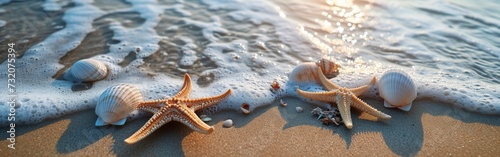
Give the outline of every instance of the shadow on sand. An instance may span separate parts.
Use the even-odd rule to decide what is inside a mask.
[[[500,126],[500,121],[496,120],[499,116],[484,115],[462,110],[452,106],[441,103],[438,103],[426,100],[415,101],[412,108],[408,113],[397,109],[388,109],[383,107],[383,100],[369,99],[365,101],[375,108],[393,117],[389,120],[375,122],[358,118],[361,113],[357,110],[352,110],[352,119],[354,127],[350,130],[342,125],[339,126],[333,125],[328,126],[324,125],[312,115],[304,117],[305,116],[298,117],[296,113],[290,113],[282,108],[279,109],[282,116],[287,122],[282,130],[301,125],[313,125],[332,130],[333,134],[337,134],[344,139],[347,144],[347,148],[350,148],[352,137],[362,133],[377,132],[381,133],[387,146],[396,154],[402,156],[415,156],[422,148],[424,140],[424,130],[421,121],[423,114],[429,114],[435,116],[448,116],[465,123],[481,123],[496,126]],[[300,104],[288,103],[288,106],[294,108],[298,106],[304,107],[304,111],[310,111],[317,106],[305,104]],[[446,131],[459,130],[461,126],[458,124],[441,124],[447,126],[450,130],[443,130],[438,134],[447,135]],[[311,117],[311,121],[304,124],[304,120],[297,120],[297,118],[308,118]],[[292,100],[297,98],[288,98]]]
[[[379,110],[392,116],[393,118],[387,121],[375,122],[358,118],[359,112],[353,111],[352,119],[354,126],[352,130],[348,130],[343,126],[330,125],[328,126],[324,125],[308,112],[317,106],[300,101],[295,98],[284,98],[283,100],[288,103],[288,107],[278,107],[279,112],[281,116],[286,122],[282,129],[283,130],[297,126],[306,125],[315,126],[327,130],[331,130],[333,134],[337,134],[347,142],[347,149],[351,144],[352,137],[358,134],[373,132],[380,132],[382,135],[386,144],[395,154],[403,156],[412,156],[417,154],[422,148],[424,140],[424,130],[421,121],[423,114],[429,114],[435,116],[448,116],[465,123],[481,123],[494,126],[500,126],[500,121],[496,121],[498,116],[481,115],[462,110],[451,106],[423,100],[414,102],[413,109],[409,112],[403,112],[398,110],[383,108],[381,100],[370,99],[365,101]],[[111,136],[113,141],[110,154],[115,154],[119,156],[134,156],[146,154],[154,156],[186,156],[182,146],[182,142],[185,137],[194,132],[182,124],[177,122],[172,122],[168,123],[141,141],[132,145],[126,144],[123,140],[127,138],[146,123],[150,116],[148,116],[135,120],[129,121],[123,126],[113,126],[95,127],[94,123],[97,117],[93,110],[86,110],[56,119],[47,120],[39,124],[27,126],[16,127],[16,133],[17,137],[58,122],[64,120],[70,120],[67,128],[63,128],[64,132],[58,140],[55,149],[59,152],[65,154],[74,152],[85,148],[97,142],[107,136]],[[277,101],[270,105],[254,110],[252,114],[247,115],[234,111],[221,111],[211,115],[213,120],[207,124],[213,125],[222,121],[228,118],[232,118],[235,123],[234,127],[239,128],[246,126],[256,118],[260,116],[272,108],[279,106]],[[460,129],[458,124],[442,124],[447,126],[451,130],[455,130]],[[297,113],[294,108],[298,106],[303,107],[304,113]],[[447,129],[435,134],[446,134]],[[203,138],[198,142],[207,142],[201,140],[210,140],[210,138]],[[167,140],[172,145],[165,145]],[[4,139],[0,143],[5,143]]]

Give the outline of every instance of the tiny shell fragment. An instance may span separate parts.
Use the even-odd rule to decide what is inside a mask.
[[[300,113],[303,112],[303,108],[301,107],[296,107],[296,112]]]
[[[284,107],[288,106],[287,105],[287,103],[285,103],[281,98],[280,100],[280,105]]]

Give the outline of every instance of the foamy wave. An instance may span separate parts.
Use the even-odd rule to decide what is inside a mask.
[[[41,42],[27,50],[23,57],[16,60],[16,85],[17,92],[16,123],[23,124],[36,123],[48,118],[53,118],[86,109],[94,108],[96,99],[107,87],[121,83],[128,83],[138,86],[148,100],[163,98],[175,94],[182,84],[180,73],[191,73],[194,81],[191,97],[196,98],[219,94],[228,89],[233,89],[231,96],[220,103],[216,109],[228,109],[239,110],[241,104],[246,103],[250,105],[250,110],[270,104],[281,96],[297,96],[294,91],[297,87],[315,91],[323,90],[318,84],[286,85],[287,76],[299,62],[314,61],[325,56],[336,60],[342,65],[341,74],[332,80],[342,86],[353,87],[364,84],[374,75],[378,77],[386,70],[392,68],[399,68],[409,72],[418,85],[418,99],[431,99],[452,104],[473,111],[491,114],[500,114],[500,100],[499,85],[488,83],[471,77],[466,74],[455,74],[441,65],[435,67],[445,69],[445,72],[428,67],[410,66],[402,66],[387,62],[384,58],[363,49],[359,50],[358,46],[384,48],[377,42],[386,40],[370,40],[375,26],[365,25],[362,20],[353,18],[364,11],[354,10],[346,22],[338,25],[350,26],[336,33],[351,33],[355,35],[346,36],[340,35],[341,40],[332,40],[310,30],[319,30],[295,22],[277,5],[267,1],[229,1],[225,2],[203,1],[206,6],[195,2],[187,2],[179,1],[168,5],[160,4],[156,1],[128,1],[131,7],[105,11],[96,6],[89,0],[75,0],[76,5],[65,12],[63,19],[66,23],[65,28],[52,34]],[[110,75],[103,80],[94,83],[91,89],[80,91],[72,91],[72,82],[51,78],[65,66],[58,63],[60,58],[81,45],[87,35],[96,29],[92,24],[97,20],[106,16],[121,13],[137,13],[145,20],[136,27],[125,27],[123,23],[110,20],[109,28],[113,33],[112,39],[120,42],[110,44],[108,52],[91,57],[105,63],[110,69]],[[394,48],[405,55],[423,58],[437,56],[419,51],[413,51],[407,47],[425,48],[425,46],[404,42],[408,37],[389,38],[387,49]],[[281,92],[273,92],[269,86],[274,79],[284,86]],[[0,100],[0,111],[10,111],[6,100]],[[375,86],[365,97],[378,98]],[[1,115],[0,126],[5,126],[8,122],[5,114]],[[148,61],[162,58],[154,55],[164,55],[167,59],[157,62]],[[179,51],[178,58],[170,58],[173,50]],[[0,66],[0,71],[7,71],[7,61]],[[54,4],[46,5],[48,10],[57,9]],[[169,69],[169,72],[159,72],[154,69]],[[8,95],[7,90],[1,90],[0,95]],[[7,89],[6,83],[0,85],[0,89]],[[459,68],[454,70],[459,73],[463,71]],[[360,25],[347,24],[349,21]],[[318,15],[327,19],[328,15]],[[174,68],[165,68],[161,66],[171,66]],[[316,44],[318,48],[313,47],[312,43]],[[135,59],[127,59],[131,55]],[[400,42],[403,48],[397,46]],[[398,60],[403,58],[393,57]]]
[[[210,41],[201,52],[190,52],[194,53],[202,53],[217,64],[217,68],[204,70],[204,74],[210,73],[215,81],[205,87],[194,85],[192,97],[201,97],[218,94],[230,88],[234,90],[230,97],[218,105],[218,109],[238,109],[242,103],[250,104],[250,110],[270,103],[275,100],[275,96],[269,89],[271,81],[284,76],[294,66],[289,63],[298,63],[297,58],[284,55],[280,58],[269,58],[260,55],[256,52],[249,52],[249,40],[242,38],[233,40],[229,42],[218,41],[214,33],[227,32],[224,27],[218,21],[219,16],[214,14],[211,18],[214,23],[208,23],[190,18],[191,13],[187,10],[183,10],[183,3],[179,3],[172,6],[162,6],[153,1],[144,2],[128,1],[133,5],[129,8],[109,11],[104,11],[92,5],[90,1],[74,1],[79,4],[65,11],[63,19],[66,23],[64,29],[57,31],[41,42],[30,48],[23,57],[17,60],[16,74],[17,90],[16,123],[22,124],[39,122],[45,119],[57,117],[70,113],[94,107],[96,98],[109,86],[120,83],[130,83],[139,87],[148,99],[164,98],[175,93],[182,83],[179,79],[160,74],[152,76],[150,71],[145,67],[143,58],[150,56],[159,50],[159,41],[175,37],[158,35],[155,28],[161,20],[161,16],[165,10],[173,10],[183,15],[185,25],[194,25],[200,28],[205,38]],[[109,28],[114,32],[113,39],[121,42],[109,46],[109,52],[91,57],[105,63],[110,69],[110,75],[105,79],[94,83],[90,90],[76,91],[71,91],[72,82],[52,79],[52,76],[64,66],[58,64],[60,58],[70,51],[79,46],[87,34],[93,31],[92,22],[101,17],[118,12],[138,12],[145,21],[141,26],[134,28],[127,28],[116,22],[112,22]],[[249,20],[256,24],[260,22],[270,24],[277,28],[282,38],[293,39],[294,26],[284,24],[286,20],[275,18],[277,14],[271,4],[266,2],[250,8],[228,8],[232,18],[238,21],[244,21]],[[130,52],[135,53],[136,59],[124,67],[120,66]],[[2,100],[0,108],[5,111],[9,110],[6,100]],[[7,124],[7,119],[4,114],[1,122],[2,126]],[[290,61],[282,63],[271,61],[277,59]],[[185,57],[181,62],[196,62],[190,60]],[[259,33],[261,39],[271,38]],[[6,71],[6,61],[0,69]],[[304,56],[317,56],[311,52]],[[1,95],[7,95],[6,91],[1,91]],[[179,37],[185,38],[189,45],[189,37]],[[199,79],[194,75],[194,80]],[[7,88],[2,84],[2,89]],[[206,2],[216,4],[216,2]]]

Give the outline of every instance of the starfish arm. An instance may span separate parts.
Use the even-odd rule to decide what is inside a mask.
[[[212,133],[214,129],[213,127],[208,125],[201,120],[195,113],[193,110],[185,107],[180,107],[180,109],[182,112],[181,111],[179,115],[173,117],[173,120],[182,123],[187,126],[193,130],[197,131],[204,134],[208,134]]]
[[[360,109],[360,110],[376,117],[384,120],[392,118],[391,117],[391,116],[384,113],[374,108],[360,99],[355,96],[351,96],[353,102],[353,106],[358,109]]]
[[[320,83],[329,91],[337,89],[341,88],[337,85],[332,82],[326,78],[326,77],[323,73],[321,69],[322,68],[317,68],[317,73],[319,76]]]
[[[203,98],[195,99],[182,99],[178,100],[179,103],[183,103],[187,106],[191,108],[192,108],[193,111],[197,111],[201,109],[203,109],[214,106],[219,102],[223,100],[228,97],[231,93],[231,90],[229,89],[224,93],[216,96]]]
[[[299,95],[305,98],[315,100],[326,102],[335,102],[335,96],[337,92],[335,89],[335,91],[321,92],[311,92],[303,91],[299,89],[296,90]]]
[[[375,85],[376,81],[376,77],[374,76],[371,81],[370,84],[362,86],[355,88],[353,88],[347,89],[352,92],[357,96],[359,96],[366,92],[374,85]]]
[[[188,98],[190,92],[192,87],[191,83],[191,79],[189,75],[189,74],[186,73],[184,76],[184,81],[183,85],[181,89],[177,94],[172,97],[173,98]]]
[[[349,129],[351,129],[353,126],[352,122],[351,115],[350,107],[352,103],[352,100],[350,99],[348,94],[342,93],[340,93],[335,96],[336,100],[337,107],[343,120],[344,125]]]
[[[164,104],[165,104],[167,100],[163,99],[158,99],[160,100],[146,101],[142,102],[136,107],[137,109],[149,112],[154,113],[158,112],[163,105]]]
[[[160,110],[160,111],[154,114],[146,123],[143,127],[142,127],[136,132],[128,138],[124,140],[126,143],[131,144],[137,142],[141,140],[159,128],[163,125],[173,120],[172,117],[174,111],[175,113],[174,105],[168,105],[164,107]]]

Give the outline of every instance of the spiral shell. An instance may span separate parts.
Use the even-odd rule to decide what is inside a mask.
[[[319,83],[319,75],[317,69],[317,68],[321,68],[322,71],[327,78],[330,79],[337,76],[339,73],[338,68],[340,67],[336,63],[330,60],[323,58],[322,59],[314,63],[315,62],[306,62],[301,64],[294,68],[294,69],[290,74],[289,78],[289,82],[296,83],[301,83],[308,82]]]
[[[108,70],[107,66],[103,63],[97,60],[93,59],[82,59],[84,60],[80,60],[73,64],[71,68],[64,74],[64,78],[68,80],[71,80],[77,82],[90,82],[97,81],[103,79],[107,76],[108,72]]]
[[[388,108],[392,108],[396,107],[400,109],[405,111],[409,111],[411,107],[413,101],[417,95],[417,89],[413,81],[408,74],[400,70],[396,70],[392,69],[394,70],[389,70],[384,73],[380,79],[378,85],[378,89],[381,97],[384,98],[384,106]]]
[[[322,59],[316,62],[316,65],[321,68],[322,71],[325,76],[329,79],[336,77],[339,73],[339,70],[338,72],[339,65],[334,62],[331,60],[325,59],[327,58],[322,58]]]
[[[101,126],[109,124],[118,125],[123,125],[126,120],[128,115],[133,111],[134,111],[139,103],[143,102],[143,96],[140,90],[133,85],[125,84],[121,84],[109,87],[101,94],[97,101],[97,106],[96,104],[95,112],[98,116],[95,126]]]

